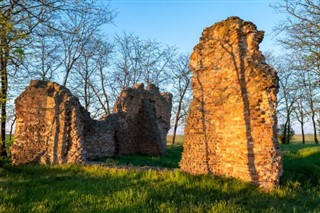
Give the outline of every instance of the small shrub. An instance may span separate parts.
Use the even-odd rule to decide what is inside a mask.
[[[280,140],[282,144],[289,144],[293,139],[293,135],[294,137],[295,133],[293,129],[290,124],[287,126],[286,126],[283,124],[282,123],[278,129],[277,127],[278,138],[279,142]]]

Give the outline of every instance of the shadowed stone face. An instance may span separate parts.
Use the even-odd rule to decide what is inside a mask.
[[[278,184],[282,171],[282,161],[276,135],[276,94],[278,90],[278,78],[274,69],[265,63],[265,59],[259,50],[259,44],[262,40],[264,33],[257,30],[253,23],[244,21],[237,17],[231,17],[226,20],[217,23],[203,31],[199,44],[195,46],[194,51],[190,59],[190,68],[193,73],[193,99],[186,124],[184,149],[180,166],[182,170],[194,174],[203,174],[212,173],[218,175],[229,176],[256,183],[264,187],[271,187]]]
[[[12,161],[14,165],[33,163],[53,164],[76,163],[82,163],[89,159],[120,154],[129,154],[138,153],[156,155],[165,154],[166,136],[170,126],[171,99],[172,97],[170,93],[164,93],[160,94],[158,88],[151,84],[145,91],[142,84],[134,86],[136,88],[128,88],[123,91],[117,101],[115,107],[115,112],[106,116],[98,121],[92,119],[89,114],[80,104],[78,98],[72,95],[68,89],[53,82],[36,81],[32,81],[26,89],[16,100],[16,109],[17,123],[15,133],[15,139],[14,143],[11,147]]]
[[[158,88],[150,83],[145,90],[143,84],[137,84],[132,88],[127,88],[123,90],[116,102],[114,108],[114,112],[119,114],[121,117],[117,133],[117,140],[118,154],[125,154],[136,153],[162,155],[165,154],[166,140],[166,136],[170,128],[170,122],[172,103],[172,95],[169,93],[160,93]]]

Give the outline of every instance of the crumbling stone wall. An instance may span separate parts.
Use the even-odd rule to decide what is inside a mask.
[[[16,109],[17,123],[15,133],[15,139],[14,143],[11,147],[12,160],[14,164],[19,164],[39,162],[47,164],[57,164],[73,162],[80,163],[84,161],[85,151],[83,148],[85,137],[83,133],[88,121],[90,117],[88,113],[80,105],[78,99],[71,94],[69,90],[57,84],[51,82],[31,81],[30,85],[16,100]]]
[[[157,89],[129,88],[125,89],[117,102],[115,112],[98,121],[91,118],[89,113],[83,108],[76,97],[72,95],[68,89],[53,82],[36,81],[32,81],[26,89],[16,100],[16,109],[17,123],[15,133],[15,140],[11,148],[12,160],[13,164],[41,163],[47,164],[82,163],[89,159],[107,156],[111,156],[117,154],[127,154],[138,153],[159,155],[164,153],[165,143],[164,139],[170,126],[171,96],[166,93],[161,95]],[[126,96],[126,91],[130,91],[130,98]],[[127,149],[128,142],[132,148]],[[130,102],[131,98],[138,102]],[[144,135],[143,139],[138,133]],[[134,135],[132,140],[129,135]],[[125,141],[130,137],[130,141]]]
[[[170,128],[170,122],[172,103],[172,95],[169,93],[160,93],[158,88],[155,85],[149,84],[145,90],[143,84],[137,84],[132,88],[128,88],[124,89],[115,103],[114,112],[120,114],[120,119],[116,139],[116,147],[118,154],[128,154],[133,153],[152,154],[161,155],[165,154],[166,136]]]
[[[193,99],[187,120],[184,148],[180,165],[181,169],[192,174],[203,174],[212,173],[218,175],[234,177],[247,181],[256,183],[265,187],[271,187],[278,184],[282,171],[282,161],[276,135],[276,107],[277,101],[276,94],[278,90],[278,78],[274,69],[265,63],[265,59],[259,50],[259,43],[263,40],[264,32],[257,29],[253,23],[244,21],[237,17],[231,17],[204,30],[199,43],[195,47],[190,59],[190,68],[193,73]]]

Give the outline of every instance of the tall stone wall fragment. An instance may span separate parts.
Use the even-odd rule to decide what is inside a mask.
[[[16,100],[16,109],[17,123],[15,133],[15,140],[11,148],[12,161],[14,165],[33,163],[53,164],[76,163],[83,163],[89,159],[115,155],[116,154],[125,154],[140,153],[145,154],[160,155],[165,152],[165,138],[170,126],[171,96],[169,93],[160,94],[157,88],[152,86],[145,91],[142,84],[139,88],[128,88],[123,91],[116,104],[115,108],[115,112],[98,121],[91,118],[89,113],[82,107],[77,97],[73,96],[68,89],[53,82],[37,81],[32,81],[26,89]]]
[[[193,98],[186,124],[184,149],[180,166],[183,171],[194,174],[203,174],[212,173],[216,175],[235,177],[247,181],[255,183],[267,188],[278,185],[282,170],[282,159],[280,155],[280,149],[276,135],[276,111],[278,84],[278,78],[274,69],[265,63],[265,59],[259,50],[259,43],[263,40],[264,32],[258,30],[253,23],[244,21],[237,17],[231,17],[204,30],[199,43],[195,47],[190,59],[190,68],[193,73]]]

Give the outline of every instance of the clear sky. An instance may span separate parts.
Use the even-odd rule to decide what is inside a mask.
[[[261,50],[264,51],[277,49],[272,31],[272,27],[278,23],[282,19],[281,15],[275,13],[269,4],[274,4],[276,0],[184,0],[112,0],[111,7],[117,10],[119,13],[114,22],[116,26],[107,25],[105,30],[109,35],[115,33],[120,33],[124,31],[128,32],[145,39],[153,39],[167,45],[175,45],[182,52],[192,52],[193,47],[197,44],[204,28],[212,25],[217,22],[225,19],[230,16],[238,16],[243,19],[255,23],[259,30],[265,31],[265,38],[261,45]]]

